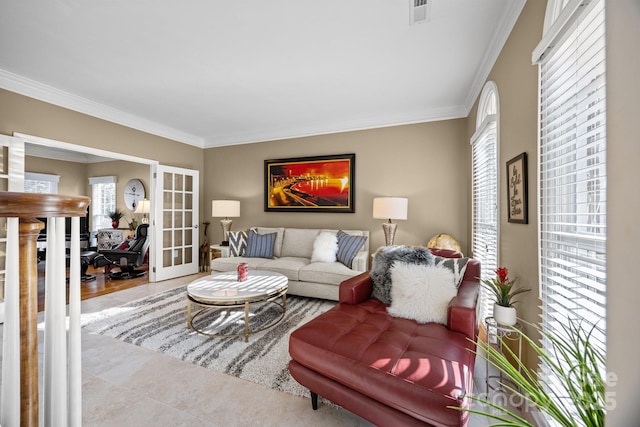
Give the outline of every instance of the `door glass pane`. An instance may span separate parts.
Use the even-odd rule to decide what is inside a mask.
[[[171,227],[171,226],[173,222],[173,216],[171,211],[164,211],[163,214],[163,223],[165,227]]]
[[[163,233],[163,248],[170,248],[172,245],[172,235],[171,231],[167,230],[166,229]]]
[[[192,192],[193,192],[193,177],[188,175],[186,175],[185,178],[185,191]]]
[[[174,209],[182,209],[184,208],[183,203],[183,197],[182,193],[175,193],[174,198],[175,202],[174,205]]]
[[[191,228],[193,227],[193,223],[192,219],[193,215],[191,211],[185,211],[184,214],[184,226],[187,228]]]
[[[193,197],[192,193],[185,193],[184,196],[184,208],[189,210],[193,209]]]
[[[168,250],[163,250],[163,267],[171,267],[172,265],[172,255],[171,257],[173,250],[171,249],[166,249]]]
[[[180,211],[176,211],[174,214],[174,228],[182,228],[183,226],[183,213]]]
[[[182,230],[177,230],[175,231],[174,232],[174,246],[181,246],[183,245],[183,241],[182,234],[183,234]]]
[[[192,258],[192,251],[188,250],[185,250],[185,263],[191,263],[193,261]]]
[[[175,177],[174,184],[175,182],[175,191],[183,191],[184,187],[183,182],[183,175],[176,174]]]
[[[163,208],[166,209],[172,209],[173,205],[173,201],[172,192],[165,191],[163,194]]]
[[[163,189],[167,190],[171,190],[174,188],[173,185],[173,174],[169,173],[165,173],[164,172],[163,177],[164,175],[163,182],[164,180]]]

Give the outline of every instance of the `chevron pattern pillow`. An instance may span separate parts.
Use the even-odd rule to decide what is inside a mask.
[[[239,256],[243,256],[246,250],[247,244],[247,234],[246,230],[236,232],[232,231],[229,232],[229,245],[230,255],[235,257]]]

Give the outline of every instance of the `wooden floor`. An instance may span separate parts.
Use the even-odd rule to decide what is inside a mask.
[[[87,299],[138,286],[149,283],[148,274],[137,278],[122,280],[111,280],[104,271],[104,267],[96,269],[89,265],[87,273],[95,276],[95,280],[81,281],[81,300]],[[38,262],[38,311],[44,311],[45,291],[45,261]],[[136,269],[141,270],[148,270],[148,264],[144,264]],[[117,272],[117,267],[113,269]]]

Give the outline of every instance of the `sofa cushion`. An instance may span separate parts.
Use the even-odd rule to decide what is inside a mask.
[[[301,268],[299,272],[299,281],[321,283],[325,283],[338,286],[343,281],[362,273],[351,269],[339,262],[326,263],[322,262],[313,262]]]
[[[420,323],[434,322],[447,325],[447,307],[452,298],[457,295],[457,287],[454,281],[454,273],[444,266],[431,266],[396,262],[391,268],[392,286],[391,291],[392,301],[388,309],[390,315],[415,320]]]
[[[286,276],[290,281],[299,281],[299,270],[309,263],[309,259],[300,257],[281,257],[270,261],[259,266],[261,270],[265,270],[280,273]]]
[[[247,240],[248,237],[246,230],[241,231],[229,231],[229,250],[231,256],[243,256],[246,250]]]
[[[249,269],[260,269],[262,265],[272,261],[265,258],[236,257],[220,257],[222,258],[217,258],[211,261],[211,267],[213,271],[236,271],[238,264],[242,262],[247,263]]]
[[[321,231],[316,237],[313,244],[313,249],[311,257],[311,262],[335,262],[338,248],[337,237],[336,233],[328,231]]]
[[[320,231],[316,229],[304,229],[286,228],[284,232],[280,256],[283,257],[296,257],[311,258],[314,242]]]
[[[259,234],[254,230],[250,230],[248,235],[246,252],[244,256],[249,257],[253,257],[266,258],[270,259],[274,257],[274,245],[277,233]]]
[[[325,377],[330,378],[368,397],[432,425],[456,425],[460,423],[460,412],[446,407],[451,406],[468,407],[468,400],[473,388],[473,344],[462,334],[452,331],[437,323],[419,324],[415,321],[388,316],[385,305],[375,298],[357,305],[340,304],[294,331],[290,337],[289,351],[293,360]]]
[[[281,250],[285,228],[283,227],[272,228],[268,227],[252,227],[251,229],[255,230],[259,234],[265,234],[276,233],[276,237],[274,245],[273,254],[274,257],[281,257]]]
[[[337,232],[338,246],[338,250],[336,256],[338,261],[351,269],[353,259],[363,246],[366,241],[366,236],[355,236],[344,232],[341,230]]]

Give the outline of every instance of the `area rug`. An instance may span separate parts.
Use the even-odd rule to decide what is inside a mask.
[[[288,341],[290,333],[298,327],[334,306],[336,302],[291,296],[287,296],[287,311],[281,322],[269,329],[250,335],[249,342],[244,342],[244,337],[224,338],[207,337],[187,328],[186,285],[132,302],[122,306],[82,315],[83,330],[104,335],[149,349],[211,369],[298,396],[308,396],[308,390],[297,383],[290,375],[287,368],[290,358],[288,352]],[[194,324],[200,329],[229,333],[241,333],[244,327],[244,314],[242,309],[210,310],[197,317]],[[265,325],[280,316],[282,309],[271,303],[252,305],[250,326]]]

